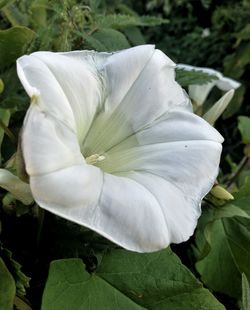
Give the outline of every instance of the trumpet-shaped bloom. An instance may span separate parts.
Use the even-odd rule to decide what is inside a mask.
[[[201,106],[203,104],[212,88],[216,86],[223,91],[227,92],[231,90],[235,90],[240,87],[240,83],[232,79],[223,76],[220,72],[213,69],[201,67],[197,67],[189,65],[182,64],[178,64],[177,67],[188,71],[201,71],[210,75],[214,75],[217,79],[205,84],[199,85],[190,85],[189,88],[189,95],[191,99],[195,102],[197,106]]]
[[[214,128],[201,118],[192,113],[190,100],[179,85],[175,82],[175,64],[164,54],[149,44],[113,53],[99,53],[91,51],[79,51],[64,53],[38,52],[19,58],[17,62],[18,75],[31,100],[31,104],[24,121],[22,136],[22,150],[33,196],[36,201],[41,207],[69,220],[94,230],[114,242],[130,250],[141,252],[148,252],[158,250],[167,246],[172,242],[179,243],[186,240],[193,234],[200,212],[201,200],[211,188],[217,176],[223,138]]]

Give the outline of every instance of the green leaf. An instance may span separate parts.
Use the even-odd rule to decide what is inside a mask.
[[[7,109],[1,109],[0,107],[0,164],[1,162],[1,147],[3,139],[5,132],[4,128],[8,127],[9,122],[10,118],[10,111]]]
[[[35,33],[31,30],[30,29],[25,27],[18,26],[5,30],[0,30],[0,71],[14,63],[15,60],[26,52],[27,48],[35,36]]]
[[[25,94],[24,96],[18,95],[10,95],[1,101],[1,104],[0,104],[3,109],[15,109],[19,111],[26,111],[28,107],[29,103],[29,100]]]
[[[250,23],[248,23],[240,32],[236,34],[237,39],[244,40],[249,40],[250,38]]]
[[[142,309],[159,310],[169,309],[173,310],[178,309],[193,310],[224,309],[223,304],[222,306],[208,290],[203,288],[202,285],[185,266],[183,266],[177,256],[169,249],[154,253],[147,254],[135,253],[117,249],[108,252],[104,255],[99,266],[94,274],[88,274],[85,270],[82,261],[78,259],[72,259],[55,261],[51,263],[48,279],[43,296],[42,306],[42,310],[72,309],[72,304],[77,309],[87,309],[91,310],[100,309]]]
[[[26,288],[30,287],[29,286],[29,284],[30,278],[25,275],[21,270],[21,266],[17,261],[13,259],[11,251],[10,251],[7,249],[2,247],[0,243],[0,248],[3,257],[7,266],[15,281],[16,285],[17,294],[24,296],[26,293]],[[0,308],[1,310],[1,306]]]
[[[234,95],[227,108],[223,114],[223,119],[226,119],[234,115],[240,108],[244,99],[244,95],[246,90],[246,87],[243,85],[241,85],[241,87],[237,89],[237,90]]]
[[[134,253],[123,250],[114,250],[104,255],[100,266],[95,273],[105,280],[138,304],[152,310],[168,309],[175,310],[183,309],[187,310],[204,309],[224,309],[223,305],[220,304],[210,292],[202,287],[202,285],[193,275],[181,262],[177,256],[169,249],[158,252],[147,254]]]
[[[125,36],[120,32],[116,30],[112,29],[101,29],[92,34],[92,38],[93,38],[99,42],[104,48],[102,51],[112,51],[124,49],[131,47]]]
[[[137,26],[146,26],[151,27],[158,26],[160,25],[169,23],[170,22],[166,19],[163,19],[159,17],[153,16],[140,16],[141,24]]]
[[[13,304],[16,290],[15,286],[15,282],[12,276],[8,270],[4,262],[0,256],[0,309],[8,310],[12,310],[13,308]]]
[[[232,206],[236,207],[245,212],[250,216],[250,210],[249,206],[250,202],[250,176],[246,176],[244,184],[241,187],[239,191],[240,192],[234,193],[234,197],[235,199],[225,205],[225,208]]]
[[[144,38],[139,28],[134,26],[130,26],[123,29],[123,34],[124,32],[126,36],[132,45],[141,45],[146,43]]]
[[[242,310],[249,310],[250,308],[250,288],[249,283],[245,274],[243,272],[242,277]]]
[[[105,46],[98,40],[91,36],[87,35],[83,33],[79,33],[79,34],[84,40],[85,48],[90,49],[91,49],[101,52],[99,51],[103,51],[105,50]]]
[[[202,71],[193,70],[191,71],[183,69],[177,68],[176,71],[176,81],[183,87],[191,85],[199,85],[206,84],[214,80],[215,80],[219,79],[215,76],[210,74],[208,74]]]
[[[250,62],[250,44],[247,40],[246,43],[242,44],[238,47],[236,52],[232,54],[225,57],[224,62],[224,74],[227,76],[231,76],[232,78],[239,79],[245,71],[245,66],[249,64]]]
[[[4,84],[1,78],[0,80],[0,95],[4,90]]]
[[[240,298],[241,292],[241,273],[245,272],[249,280],[250,276],[249,264],[250,258],[250,245],[249,241],[250,237],[250,220],[242,217],[234,217],[230,218],[223,218],[214,222],[209,224],[207,232],[209,232],[209,236],[206,238],[210,246],[210,250],[206,256],[196,263],[196,267],[201,276],[203,282],[210,288],[215,291],[221,292],[233,297]]]
[[[245,272],[249,280],[250,274],[248,259],[250,259],[250,218],[250,177],[248,177],[238,193],[234,193],[234,199],[220,207],[216,208],[206,206],[199,221],[195,237],[196,248],[193,250],[198,261],[196,267],[201,276],[204,283],[213,290],[227,294],[233,297],[240,298],[241,290],[241,273]],[[227,280],[232,278],[232,282]]]
[[[43,296],[41,310],[77,309],[82,310],[88,309],[91,310],[99,309],[97,310],[107,309],[111,310],[122,309],[126,310],[129,309],[143,309],[109,284],[96,275],[91,275],[85,271],[84,265],[80,259],[66,259],[52,262],[50,266],[48,281],[47,281]]]
[[[241,134],[242,140],[243,143],[246,144],[250,143],[250,117],[244,116],[239,116],[238,119],[238,129],[239,129]]]
[[[0,0],[0,10],[5,6],[13,2],[15,0]]]
[[[155,26],[163,24],[169,22],[166,20],[158,17],[150,16],[141,16],[141,17],[133,15],[113,14],[105,15],[101,14],[103,15],[98,15],[96,16],[96,20],[98,28],[102,29],[103,28],[110,28],[119,29],[124,27],[133,26]]]
[[[26,9],[26,12],[20,10],[20,6],[19,6],[15,3],[7,3],[10,4],[2,8],[2,10],[6,19],[7,19],[12,26],[27,26],[29,23],[29,13]],[[14,2],[13,0],[12,2]]]

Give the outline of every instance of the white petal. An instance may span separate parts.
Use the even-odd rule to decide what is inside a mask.
[[[31,192],[29,184],[26,183],[22,181],[16,176],[12,174],[12,173],[5,169],[0,169],[0,187],[1,187],[10,192],[16,199],[20,200],[23,204],[28,205],[32,203],[33,202],[33,198]]]
[[[91,223],[94,219],[95,215],[95,210],[98,206],[98,200],[102,189],[103,177],[101,170],[91,165],[84,164],[82,165],[77,165],[42,175],[31,176],[30,183],[33,195],[38,204],[42,207],[52,212],[75,222],[89,227],[88,223]]]
[[[168,232],[165,220],[156,198],[142,185],[130,178],[105,174],[103,190],[99,199],[100,205],[96,211],[97,215],[95,218],[95,227],[111,240],[130,250],[141,252],[149,252],[158,250],[165,247],[170,241]]]
[[[89,155],[88,151],[90,150],[94,153],[103,153],[135,132],[148,125],[168,111],[175,109],[191,110],[191,106],[189,100],[181,88],[175,81],[174,63],[166,56],[161,52],[156,49],[149,59],[145,59],[139,50],[138,53],[143,64],[138,61],[137,67],[130,58],[137,53],[138,48],[134,48],[132,53],[127,55],[126,51],[119,53],[121,59],[112,62],[112,57],[116,57],[116,54],[109,59],[107,63],[104,63],[104,69],[106,81],[108,89],[108,93],[112,93],[107,98],[104,104],[104,111],[99,114],[89,132],[82,149]],[[134,71],[138,73],[132,79],[132,83],[127,90],[127,76]],[[120,79],[118,82],[118,90],[113,89],[113,84],[116,77],[115,72],[120,72]],[[119,90],[124,88],[119,85],[122,81],[124,76],[124,86],[125,92]],[[118,103],[113,101],[116,96],[120,100]],[[122,55],[125,58],[122,62]],[[116,95],[112,95],[113,91]]]
[[[188,65],[183,64],[179,64],[178,63],[177,68],[182,69],[189,71],[200,71],[217,77],[217,80],[214,80],[208,83],[201,85],[190,85],[189,88],[189,95],[192,100],[199,106],[203,104],[212,88],[216,86],[223,91],[228,91],[232,89],[236,90],[236,89],[240,87],[240,83],[232,79],[225,77],[219,72],[211,68],[199,67]]]
[[[52,73],[44,63],[38,59],[32,55],[28,56],[23,56],[17,60],[17,72],[20,79],[28,95],[32,98],[32,102],[39,106],[40,111],[46,111],[60,121],[64,123],[73,130],[76,131],[76,128],[74,120],[73,114],[68,101],[62,89]]]
[[[235,90],[240,87],[241,84],[238,82],[234,80],[229,78],[224,77],[216,82],[216,86],[223,91]]]
[[[38,105],[32,104],[26,116],[24,123],[22,135],[22,149],[24,157],[26,170],[30,176],[44,174],[75,165],[83,164],[85,161],[81,153],[76,134],[73,130],[65,125],[65,124],[48,113],[47,110],[41,112]]]
[[[154,239],[152,245],[148,244],[152,251],[156,249],[155,245],[160,238],[170,241],[174,243],[179,243],[187,240],[192,235],[197,224],[197,221],[200,215],[200,200],[194,200],[191,195],[183,193],[182,189],[176,187],[174,183],[167,181],[163,178],[148,172],[139,172],[126,173],[127,177],[134,180],[140,184],[150,193],[155,197],[157,204],[151,207],[151,213],[154,214],[160,210],[159,219],[151,218],[149,224],[153,227],[161,228],[159,235],[153,233]],[[164,225],[160,226],[160,218],[164,219]],[[138,212],[138,217],[142,217],[145,215]],[[141,228],[141,235],[143,232],[143,228]],[[166,208],[166,204],[168,204],[168,208]],[[193,208],[195,204],[197,208]],[[141,250],[143,250],[142,246]]]
[[[205,101],[212,88],[216,85],[215,81],[211,82],[210,82],[203,85],[189,85],[188,88],[188,92],[190,97],[197,106],[201,106]]]
[[[221,144],[213,141],[194,140],[192,141],[180,141],[141,146],[142,147],[135,147],[122,152],[118,151],[110,152],[110,157],[102,163],[101,168],[108,172],[114,174],[130,171],[148,171],[160,176],[173,183],[178,187],[183,189],[183,194],[191,193],[195,199],[202,197],[207,193],[213,184],[217,175],[221,149]]]
[[[64,123],[73,130],[77,132],[78,140],[82,141],[91,124],[102,98],[102,82],[97,73],[96,66],[90,65],[89,57],[86,56],[88,60],[74,56],[68,53],[64,54],[60,54],[48,52],[38,52],[30,55],[19,58],[17,62],[17,68],[19,77],[30,97],[37,97],[37,102],[41,110],[45,111]]]

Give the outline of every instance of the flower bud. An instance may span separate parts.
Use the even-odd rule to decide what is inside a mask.
[[[230,193],[225,189],[221,186],[220,185],[216,185],[212,188],[211,193],[215,198],[222,200],[234,200],[234,198],[232,194]]]

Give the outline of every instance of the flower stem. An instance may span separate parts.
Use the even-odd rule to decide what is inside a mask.
[[[2,121],[1,119],[0,122],[0,127],[4,130],[5,134],[9,137],[13,144],[16,144],[17,142],[17,140],[15,136],[9,129]]]
[[[229,188],[234,182],[243,170],[249,161],[250,158],[246,156],[244,156],[238,166],[238,169],[233,173],[231,175],[227,183],[227,188]]]

